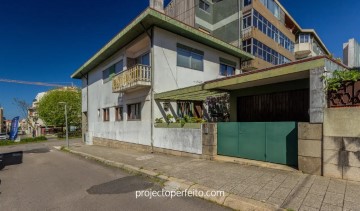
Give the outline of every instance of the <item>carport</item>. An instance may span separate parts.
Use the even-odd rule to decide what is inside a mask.
[[[172,101],[181,100],[205,100],[207,96],[217,95],[224,93],[230,93],[230,118],[231,122],[221,122],[217,123],[217,151],[219,155],[244,158],[288,165],[293,166],[297,166],[298,153],[298,122],[308,122],[320,119],[318,111],[321,109],[323,98],[323,85],[321,81],[321,76],[325,67],[333,60],[320,56],[270,68],[249,72],[234,76],[206,82],[200,85],[158,94],[154,95],[156,100],[168,100]]]

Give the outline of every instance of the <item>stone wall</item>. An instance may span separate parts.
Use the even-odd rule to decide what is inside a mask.
[[[316,175],[321,175],[322,173],[322,130],[322,124],[300,123],[298,125],[298,164],[299,170],[305,173]]]
[[[202,144],[203,156],[202,156],[204,159],[213,160],[217,154],[217,124],[215,123],[206,123],[208,124],[203,124],[202,129]]]
[[[360,181],[360,120],[360,108],[335,108],[333,109],[325,109],[324,118],[324,144],[323,151],[324,157],[323,161],[324,167],[324,176],[349,180]]]

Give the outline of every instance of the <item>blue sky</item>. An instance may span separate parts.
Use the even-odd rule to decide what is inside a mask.
[[[67,82],[79,85],[79,81],[70,79],[71,74],[127,24],[148,6],[148,0],[136,0],[130,1],[112,0],[0,0],[0,78],[7,79],[60,83]],[[304,0],[300,1],[288,0],[281,0],[284,6],[303,28],[315,28],[318,33],[331,52],[337,57],[342,57],[342,43],[353,37],[360,41],[359,15],[360,1],[354,0],[341,1],[329,0]],[[20,114],[13,102],[13,98],[24,99],[30,103],[38,92],[46,91],[50,88],[35,86],[4,83],[0,83],[0,105],[5,108],[5,116],[9,119]]]

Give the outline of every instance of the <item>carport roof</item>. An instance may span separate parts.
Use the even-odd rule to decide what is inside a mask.
[[[321,56],[317,57],[314,57],[286,64],[264,69],[248,72],[230,77],[208,81],[202,84],[194,86],[171,91],[155,94],[155,100],[167,100],[171,101],[178,100],[193,100],[206,99],[206,97],[216,95],[234,90],[245,88],[277,83],[307,78],[310,77],[309,70],[315,68],[324,67],[326,60],[330,60],[346,68],[347,67],[325,56]]]
[[[84,75],[103,62],[120,49],[127,45],[137,37],[142,34],[147,30],[154,26],[157,26],[164,29],[187,38],[203,44],[228,54],[243,59],[244,61],[253,59],[254,56],[238,48],[199,30],[183,23],[151,8],[148,8],[136,18],[93,56],[77,70],[70,77],[80,79]]]

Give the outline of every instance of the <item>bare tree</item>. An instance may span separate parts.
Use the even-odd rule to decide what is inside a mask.
[[[25,100],[21,100],[16,98],[14,98],[14,103],[18,108],[19,111],[24,118],[25,118],[27,125],[31,127],[31,128],[35,128],[35,125],[37,118],[36,116],[32,116],[28,115],[29,109],[30,107],[31,109],[31,104],[28,104]]]

